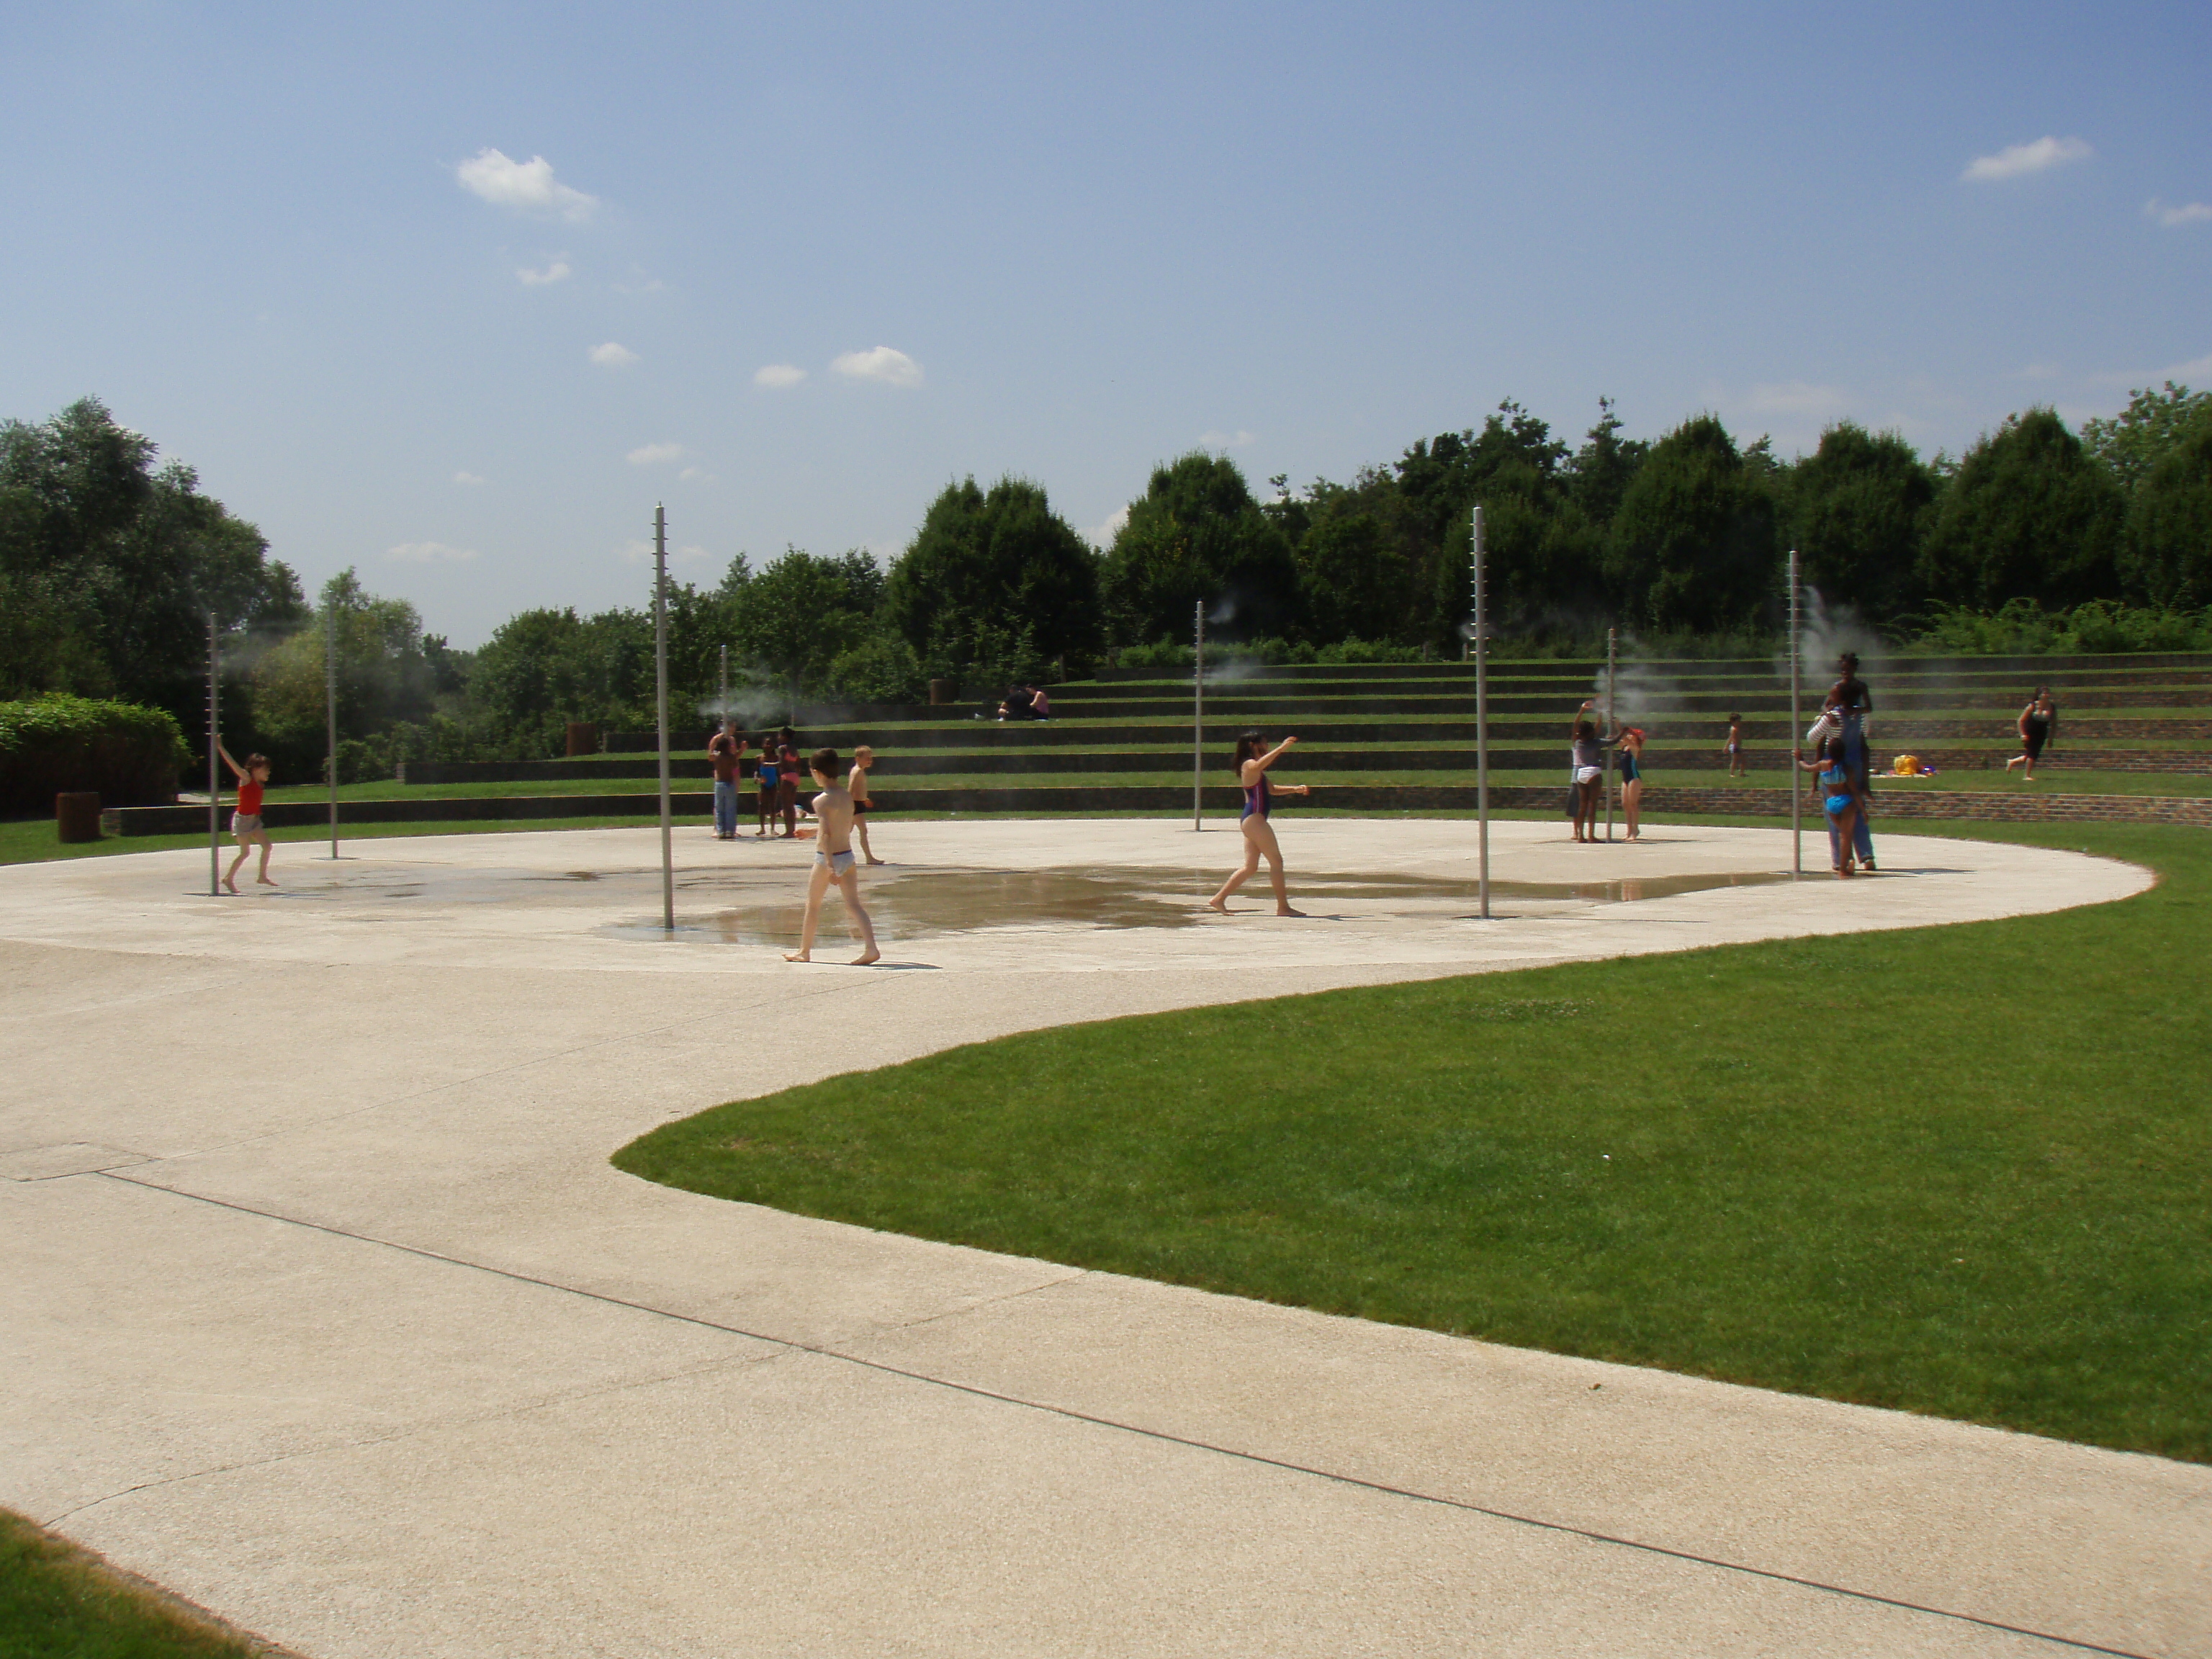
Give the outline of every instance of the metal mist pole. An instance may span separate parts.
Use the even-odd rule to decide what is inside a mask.
[[[1788,556],[1790,677],[1790,777],[1793,848],[1792,879],[1802,878],[1802,786],[1796,758],[1800,731],[1800,592],[1798,553],[1792,548]]]
[[[656,572],[654,600],[658,738],[659,804],[664,896],[664,930],[674,932],[667,658],[665,525],[664,507],[655,506],[654,539]]]
[[[336,605],[331,594],[325,592],[326,633],[326,711],[328,758],[326,763],[331,860],[338,860],[338,812],[337,774],[337,648]]]
[[[728,646],[725,644],[720,647],[720,702],[719,712],[721,721],[726,722],[730,714],[728,687]]]
[[[1194,833],[1202,831],[1203,666],[1205,604],[1202,599],[1194,605],[1194,738],[1193,808]]]
[[[1486,635],[1484,569],[1484,514],[1479,504],[1472,511],[1472,568],[1474,634],[1473,652],[1475,671],[1477,793],[1478,796],[1478,855],[1480,914],[1484,920],[1491,917],[1486,707]]]
[[[1604,716],[1608,735],[1618,735],[1619,725],[1615,710],[1617,629],[1609,627],[1607,632],[1607,649]],[[1613,754],[1605,755],[1604,787],[1607,819],[1607,840],[1609,844],[1613,839]]]
[[[212,611],[208,615],[208,726],[207,745],[209,817],[210,896],[220,896],[219,793],[219,653],[216,616]]]

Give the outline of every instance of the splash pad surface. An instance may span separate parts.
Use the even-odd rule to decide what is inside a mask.
[[[880,823],[864,889],[880,915],[888,970],[782,963],[812,847],[678,833],[678,934],[659,930],[658,832],[644,830],[358,842],[337,865],[280,847],[277,894],[209,899],[204,854],[162,854],[0,870],[7,1099],[0,1132],[0,1231],[11,1298],[0,1430],[0,1498],[272,1638],[317,1655],[728,1650],[818,1653],[1704,1651],[2013,1653],[2023,1644],[1974,1618],[2142,1650],[2188,1651],[2212,1626],[2203,1577],[2212,1473],[2015,1435],[1339,1319],[842,1226],[647,1186],[606,1164],[614,1146],[702,1106],[1026,1028],[1224,1000],[1764,938],[1973,920],[2124,897],[2146,872],[2039,848],[1884,836],[1880,878],[1788,883],[1785,833],[1668,826],[1642,846],[1573,847],[1553,823],[1496,825],[1494,921],[1473,920],[1474,826],[1460,821],[1299,820],[1279,822],[1303,921],[1273,918],[1262,876],[1230,920],[1195,910],[1237,855],[1236,829],[1123,820]],[[833,898],[818,957],[849,954]]]

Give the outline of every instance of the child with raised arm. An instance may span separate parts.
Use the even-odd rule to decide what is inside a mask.
[[[872,810],[873,805],[869,790],[868,772],[875,762],[875,753],[871,746],[864,744],[855,748],[853,765],[847,781],[847,787],[854,800],[854,828],[865,862],[872,866],[885,863],[873,854],[869,842],[866,815]]]
[[[1279,842],[1270,820],[1272,793],[1310,794],[1309,787],[1302,785],[1272,786],[1267,771],[1299,741],[1291,735],[1271,750],[1265,750],[1265,738],[1259,731],[1248,731],[1238,738],[1233,760],[1245,798],[1240,823],[1244,846],[1243,861],[1208,902],[1207,908],[1227,915],[1226,901],[1256,872],[1263,855],[1268,863],[1278,916],[1298,917],[1304,915],[1290,907]]]
[[[869,965],[881,959],[870,918],[860,902],[850,838],[854,818],[853,796],[836,779],[841,763],[834,748],[816,750],[810,759],[810,770],[822,793],[815,798],[812,809],[819,827],[805,906],[799,951],[785,955],[788,962],[810,962],[823,901],[830,884],[835,881],[844,901],[848,919],[861,939],[864,950],[851,965]]]
[[[238,891],[234,879],[253,847],[258,846],[260,855],[257,878],[258,884],[277,886],[267,872],[273,847],[263,824],[264,791],[270,773],[270,763],[260,753],[251,754],[243,765],[231,756],[218,737],[217,750],[238,780],[237,799],[231,828],[240,850],[223,878],[223,886],[234,896]]]

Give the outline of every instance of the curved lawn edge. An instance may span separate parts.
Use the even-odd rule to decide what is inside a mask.
[[[1336,1313],[2197,1461],[2212,1461],[2212,1408],[2194,1381],[2212,1370],[2212,1121],[2188,1062],[2212,1048],[2212,1022],[2191,988],[2212,885],[2212,839],[2172,827],[1972,825],[1945,832],[2088,851],[2150,866],[2160,880],[2129,899],[2032,916],[1707,949],[1193,1008],[1018,1034],[713,1109],[651,1132],[613,1155],[617,1168],[684,1189],[894,1232]]]

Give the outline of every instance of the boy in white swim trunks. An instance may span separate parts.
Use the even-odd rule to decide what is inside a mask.
[[[822,792],[813,801],[813,811],[818,823],[813,866],[808,889],[799,951],[785,954],[787,961],[809,963],[824,896],[834,881],[842,896],[848,919],[861,939],[863,950],[851,965],[867,965],[881,960],[871,920],[860,901],[854,869],[855,857],[850,847],[854,816],[853,794],[838,780],[840,757],[833,748],[816,750],[809,760],[810,771]]]

